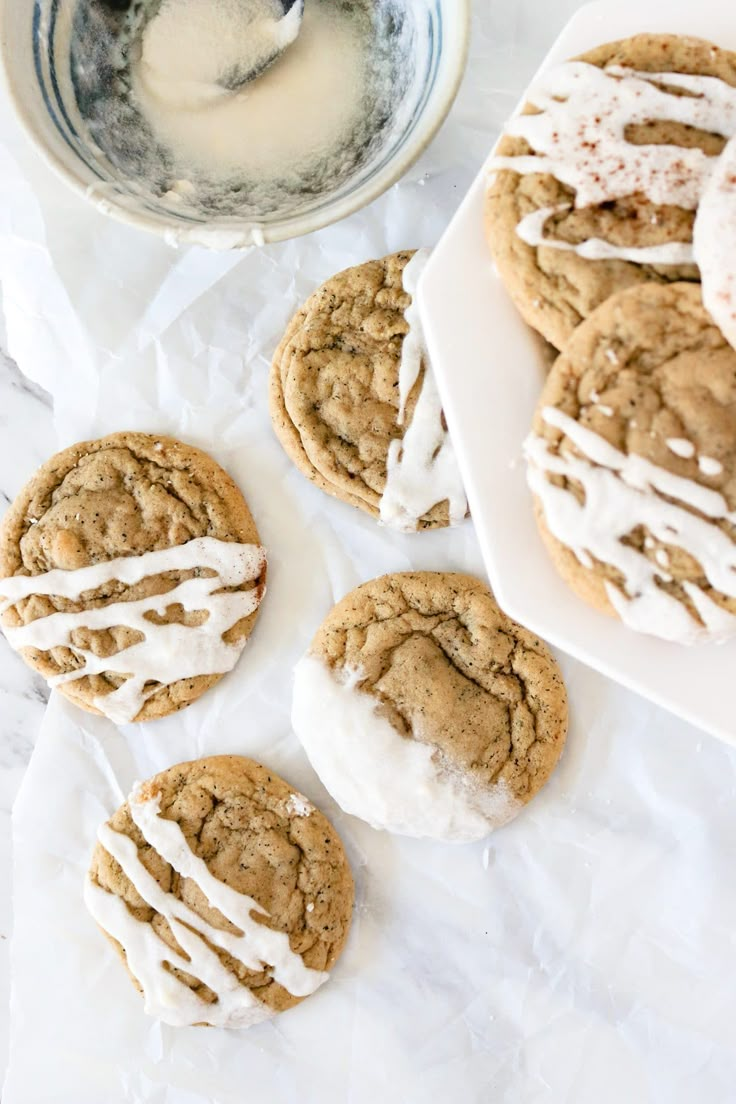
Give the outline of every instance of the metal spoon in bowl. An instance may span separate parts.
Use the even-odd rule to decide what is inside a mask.
[[[244,15],[251,21],[253,36],[243,43],[244,58],[236,66],[220,76],[217,82],[225,92],[235,92],[260,75],[275,62],[296,39],[300,31],[304,12],[304,0],[279,0],[268,5],[262,0],[237,0],[240,8],[239,19]],[[162,0],[150,0],[137,12],[135,21],[136,33],[141,35],[145,26],[161,7]],[[102,7],[113,13],[121,14],[130,11],[133,7],[135,0],[98,0]],[[278,5],[281,9],[281,14],[264,13],[264,7],[273,9]]]
[[[253,22],[258,24],[259,36],[251,55],[234,69],[220,77],[218,84],[228,91],[235,91],[259,76],[276,61],[296,39],[300,31],[304,12],[304,0],[279,0],[284,14],[278,18],[262,19],[258,10],[261,5],[259,0],[239,0],[243,4],[253,9]]]

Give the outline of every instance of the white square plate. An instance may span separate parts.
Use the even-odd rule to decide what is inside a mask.
[[[560,579],[545,552],[536,530],[521,452],[547,368],[538,339],[518,315],[492,265],[483,231],[483,202],[487,173],[482,170],[428,263],[418,293],[429,348],[491,584],[504,610],[554,645],[628,687],[726,741],[736,744],[736,713],[728,691],[736,672],[736,640],[722,645],[679,646],[636,633],[584,604]],[[692,34],[736,51],[736,11],[727,0],[674,0],[661,6],[639,0],[605,0],[582,7],[567,25],[542,65],[543,69],[600,44],[644,32]]]

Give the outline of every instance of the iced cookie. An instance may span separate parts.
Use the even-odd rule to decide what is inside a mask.
[[[407,531],[460,524],[469,510],[423,339],[419,314],[413,295],[428,251],[397,253],[350,269],[333,277],[312,295],[291,322],[273,360],[270,391],[272,420],[278,439],[296,466],[321,489],[370,513],[386,525]]]
[[[136,433],[121,433],[71,447],[46,462],[21,492],[0,525],[0,623],[9,642],[47,681],[80,707],[105,715],[117,723],[157,719],[187,706],[233,668],[252,629],[265,588],[266,561],[253,520],[242,495],[228,475],[207,454],[169,438]]]
[[[561,350],[576,326],[610,295],[631,285],[699,279],[692,246],[694,216],[711,171],[727,140],[736,133],[736,55],[694,38],[646,34],[599,47],[576,60],[549,68],[529,89],[527,108],[510,122],[491,162],[492,175],[486,203],[486,227],[491,249],[501,275],[524,318]]]
[[[703,308],[698,285],[650,285],[621,292],[602,305],[577,329],[546,382],[526,449],[529,483],[534,496],[541,533],[559,572],[581,597],[600,610],[617,616],[632,628],[682,643],[729,637],[736,633],[736,354]]]
[[[177,765],[136,786],[127,801],[101,828],[83,893],[89,911],[121,955],[136,987],[144,995],[146,1012],[173,1026],[206,1025],[235,1028],[249,1027],[295,1005],[323,985],[345,944],[351,920],[353,881],[340,839],[323,814],[272,772],[250,760],[235,756],[220,756]]]
[[[344,810],[380,828],[406,835],[456,841],[477,840],[514,818],[547,781],[563,750],[567,725],[566,692],[558,666],[543,642],[502,614],[487,587],[475,578],[461,574],[423,572],[388,575],[360,586],[337,605],[320,628],[308,652],[296,667],[292,723],[321,781]]]

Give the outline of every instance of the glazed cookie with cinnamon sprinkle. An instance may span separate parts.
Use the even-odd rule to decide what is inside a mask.
[[[304,797],[267,768],[238,756],[222,756],[176,765],[135,788],[127,801],[101,828],[84,890],[87,908],[121,956],[137,989],[144,995],[146,1012],[174,1026],[207,1025],[235,1028],[251,1026],[295,1006],[325,983],[345,944],[350,926],[354,892],[352,877],[340,839],[327,819]]]
[[[388,575],[359,586],[332,610],[296,669],[292,719],[295,730],[321,780],[341,807],[377,827],[410,836],[459,841],[478,840],[515,817],[546,783],[561,754],[567,731],[567,698],[561,674],[549,650],[537,637],[503,615],[485,584],[465,574],[422,572]]]
[[[490,163],[492,172],[486,200],[486,232],[497,267],[523,317],[560,350],[577,325],[611,295],[632,285],[700,279],[693,252],[693,227],[697,209],[716,160],[736,130],[736,55],[694,37],[645,34],[600,46],[574,60],[546,69],[529,89],[525,110],[510,121]]]
[[[120,433],[71,447],[46,462],[17,497],[0,526],[0,624],[10,644],[55,687],[78,706],[121,723],[158,719],[192,703],[234,666],[252,630],[265,589],[266,560],[253,519],[238,487],[207,454],[167,437],[136,433]]]
[[[578,328],[547,380],[525,449],[540,531],[559,573],[585,601],[634,629],[684,644],[731,637],[736,634],[736,354],[703,308],[699,286],[682,284],[629,289],[609,299]]]

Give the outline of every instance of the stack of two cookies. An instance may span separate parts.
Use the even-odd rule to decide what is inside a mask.
[[[528,477],[541,534],[559,572],[583,599],[636,629],[682,643],[729,638],[736,633],[736,389],[736,253],[736,56],[698,39],[664,35],[644,35],[605,46],[545,72],[529,92],[527,108],[510,122],[493,158],[486,208],[486,231],[499,272],[523,317],[561,352],[544,386],[527,446]]]

